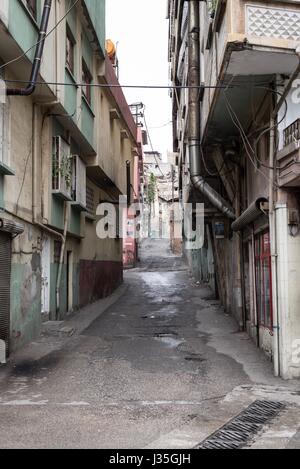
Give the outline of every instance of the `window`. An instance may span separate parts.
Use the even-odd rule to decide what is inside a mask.
[[[74,74],[75,66],[74,68],[75,60],[75,42],[72,36],[70,31],[67,29],[66,46],[66,65],[70,72],[74,75]]]
[[[271,329],[273,325],[272,296],[272,284],[271,263],[270,240],[269,232],[261,234],[255,238],[255,254],[256,286],[256,291],[257,307],[259,324],[260,324]]]
[[[54,259],[54,264],[59,264],[60,262],[60,257],[61,253],[62,243],[61,241],[54,240],[54,254],[53,252]]]
[[[82,66],[82,79],[83,87],[82,89],[84,97],[85,97],[89,104],[91,104],[91,91],[92,77],[90,72],[84,60],[83,59]]]
[[[72,173],[72,200],[82,207],[86,207],[86,166],[78,155],[74,155],[72,162],[73,166]]]
[[[284,130],[284,146],[287,146],[292,143],[297,142],[300,140],[300,119],[298,119],[294,122]]]
[[[37,19],[37,1],[35,0],[26,0],[26,4],[28,9],[33,17],[36,19]]]
[[[52,187],[53,193],[59,195],[66,200],[70,200],[72,192],[72,156],[70,152],[70,147],[68,143],[60,136],[53,137],[52,173]]]

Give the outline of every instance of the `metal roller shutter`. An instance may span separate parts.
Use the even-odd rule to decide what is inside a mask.
[[[4,233],[0,232],[0,339],[6,342],[6,352],[8,356],[9,346],[10,324],[10,287],[11,265],[11,237]]]

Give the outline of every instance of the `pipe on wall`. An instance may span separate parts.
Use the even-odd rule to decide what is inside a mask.
[[[25,88],[8,88],[5,93],[9,96],[30,96],[35,90],[38,77],[40,70],[41,64],[47,32],[49,21],[50,13],[52,5],[52,0],[45,0],[42,15],[41,22],[38,39],[36,46],[35,54],[31,72],[30,80],[28,86]]]
[[[274,208],[274,200],[275,164],[275,132],[274,128],[275,124],[275,120],[273,116],[271,116],[270,123],[270,142],[269,146],[270,150],[269,163],[270,167],[269,188],[269,216],[270,236],[271,258],[272,282],[272,292],[273,314],[273,350],[274,372],[274,376],[280,376],[280,358],[279,335],[279,322],[278,307],[277,268],[277,243],[276,220],[276,214]]]
[[[37,181],[40,180],[38,173],[37,164],[39,152],[38,151],[37,139],[42,137],[43,131],[43,127],[41,133],[37,130],[37,110],[40,105],[41,104],[35,103],[33,104],[32,119],[32,222],[36,227],[40,228],[42,232],[45,232],[61,240],[62,244],[61,256],[58,275],[56,285],[56,317],[59,313],[60,303],[60,286],[61,280],[62,264],[64,259],[64,255],[66,240],[66,234],[65,229],[63,234],[49,227],[42,223],[38,220],[37,199],[37,195],[39,192],[37,189]],[[68,215],[67,208],[65,208],[65,215],[64,221],[65,227],[68,226]],[[50,104],[56,104],[55,103],[48,103]],[[42,162],[42,156],[41,159]]]
[[[59,317],[61,305],[60,302],[60,291],[62,272],[65,254],[66,244],[67,235],[69,220],[69,209],[68,204],[66,201],[64,204],[64,229],[60,254],[60,259],[59,263],[57,279],[56,286],[56,320],[60,319]]]
[[[244,230],[247,226],[251,225],[255,220],[265,213],[263,209],[263,205],[267,203],[268,203],[268,199],[265,197],[259,197],[241,214],[232,225],[232,230],[236,232]]]
[[[131,190],[132,186],[131,181],[131,165],[130,161],[126,161],[126,178],[127,196],[127,206],[129,207],[131,204]]]
[[[189,3],[189,45],[188,49],[189,53],[189,132],[189,145],[190,173],[191,181],[194,187],[203,194],[210,203],[227,217],[234,220],[236,217],[234,211],[216,190],[211,187],[204,179],[201,175],[200,132],[200,107],[199,100],[200,78],[200,15],[199,0],[191,0]]]

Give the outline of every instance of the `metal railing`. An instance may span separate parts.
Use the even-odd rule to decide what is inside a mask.
[[[287,146],[292,143],[300,140],[300,119],[297,119],[297,120],[287,127],[284,131],[284,146]]]

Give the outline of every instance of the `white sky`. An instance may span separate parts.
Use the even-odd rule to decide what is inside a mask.
[[[116,44],[118,41],[118,53],[120,72],[119,80],[122,85],[169,85],[168,69],[168,28],[166,0],[107,0],[106,5],[107,12],[106,25],[106,36]],[[165,159],[167,150],[172,150],[172,126],[170,122],[172,118],[171,101],[168,90],[123,89],[129,105],[135,102],[143,102],[146,106],[146,118],[154,150],[162,153]],[[150,150],[149,146],[146,150]],[[155,127],[165,126],[160,128]]]

